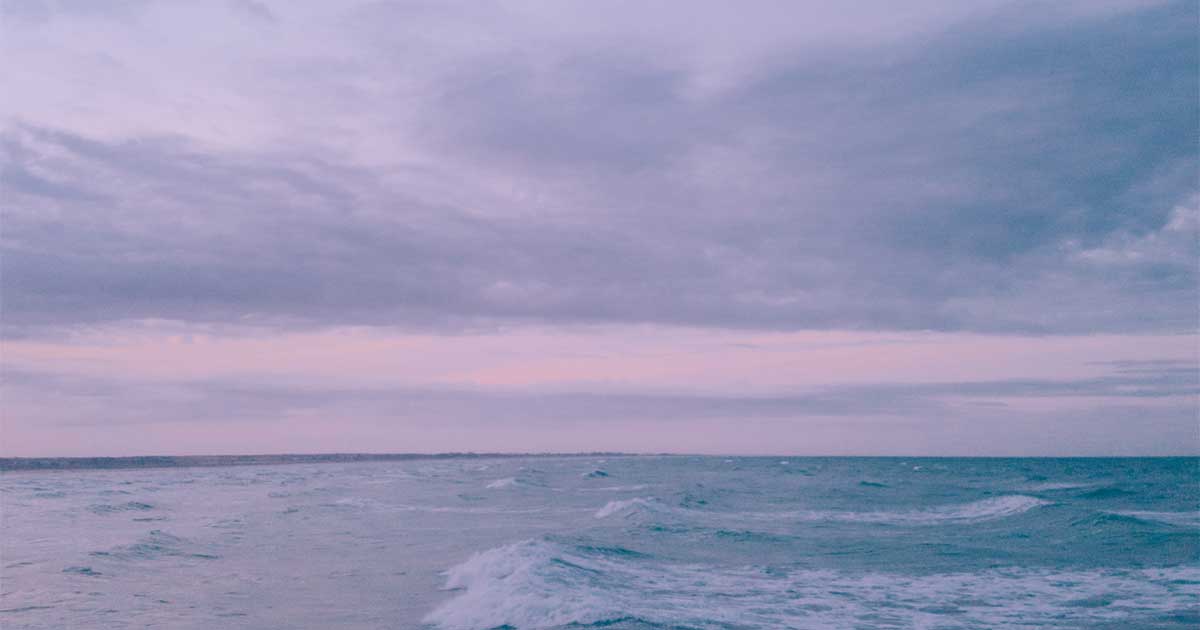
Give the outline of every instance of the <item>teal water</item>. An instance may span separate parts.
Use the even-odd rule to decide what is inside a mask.
[[[519,458],[93,471],[9,472],[0,477],[0,628],[498,628],[1200,628],[1200,461],[1196,459],[983,459],[640,457],[575,458]]]

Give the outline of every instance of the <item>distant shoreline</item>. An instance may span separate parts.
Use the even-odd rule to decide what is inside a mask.
[[[0,471],[106,470],[113,469],[169,468],[330,463],[344,463],[444,459],[516,458],[523,457],[574,457],[627,456],[631,454],[606,452],[584,453],[483,453],[463,452],[426,454],[414,453],[383,453],[291,454],[158,456],[84,457],[24,457],[0,458]]]
[[[23,471],[117,470],[126,469],[173,468],[370,462],[461,459],[587,457],[693,457],[811,459],[900,459],[923,460],[996,459],[1199,459],[1200,455],[1134,456],[956,456],[910,455],[737,455],[666,453],[585,452],[567,453],[496,453],[451,452],[447,453],[360,453],[151,456],[81,457],[0,457],[0,472]]]

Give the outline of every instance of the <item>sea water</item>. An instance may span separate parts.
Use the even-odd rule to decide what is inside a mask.
[[[1197,459],[1045,459],[757,458],[645,456],[419,460],[368,463],[5,473],[1,478],[0,628],[20,628],[821,628],[1200,628],[1200,463]]]

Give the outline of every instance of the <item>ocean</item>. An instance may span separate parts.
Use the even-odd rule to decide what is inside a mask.
[[[1003,459],[609,456],[485,458],[95,470],[9,471],[0,476],[0,624],[1,628],[136,628],[487,629],[494,628],[723,629],[828,628],[1017,629],[1048,628],[1176,629],[1200,627],[1200,463],[1199,459]]]

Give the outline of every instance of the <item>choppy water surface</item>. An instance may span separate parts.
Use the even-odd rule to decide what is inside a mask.
[[[1058,460],[654,457],[494,459],[109,471],[13,472],[0,477],[2,528],[0,626],[4,628],[554,628],[1200,628],[1200,459]]]

